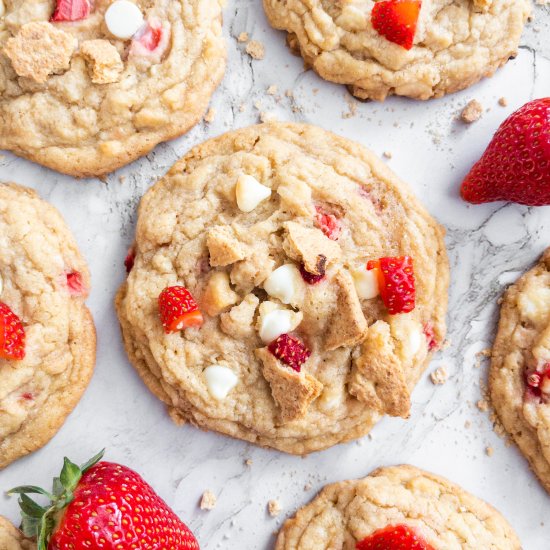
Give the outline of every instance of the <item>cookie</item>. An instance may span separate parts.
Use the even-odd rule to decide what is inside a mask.
[[[126,264],[132,268],[116,299],[127,355],[151,390],[168,405],[172,419],[299,455],[365,435],[382,415],[409,416],[410,394],[433,354],[444,339],[449,271],[442,229],[428,214],[406,186],[378,158],[358,144],[310,125],[270,123],[231,132],[194,148],[146,193],[140,204],[135,243]],[[386,269],[387,289],[379,280]],[[392,266],[377,267],[380,257]]]
[[[22,456],[39,448],[52,438],[79,400],[91,377],[95,361],[96,336],[92,318],[84,302],[90,287],[90,276],[85,262],[77,248],[76,242],[58,212],[29,189],[12,184],[0,184],[0,469]]]
[[[520,550],[521,545],[512,528],[496,509],[443,478],[408,465],[379,468],[363,479],[340,482],[326,486],[314,500],[299,510],[295,516],[285,522],[278,536],[275,550],[333,549],[356,550],[356,544],[366,539],[387,537],[392,527],[399,532],[407,531],[425,543],[417,548],[453,550]],[[358,544],[357,548],[393,548],[392,544],[368,545],[365,540],[364,547]],[[414,548],[418,546],[404,544],[403,548]]]
[[[0,549],[5,550],[36,550],[36,544],[25,538],[22,533],[11,524],[7,519],[0,516]]]
[[[150,0],[133,3],[127,0],[57,0],[57,4],[49,0],[1,0],[0,5],[0,86],[0,147],[61,172],[78,177],[99,176],[110,172],[147,153],[160,142],[179,136],[196,124],[204,114],[211,96],[223,76],[226,55],[221,25],[221,0]]]
[[[544,253],[535,267],[529,271],[507,290],[503,298],[497,335],[492,351],[490,374],[490,392],[493,405],[505,429],[514,440],[547,491],[550,492],[550,247]]]
[[[383,100],[389,95],[398,95],[425,100],[461,90],[492,74],[511,57],[515,56],[524,24],[530,12],[530,2],[526,0],[456,0],[408,1],[403,8],[394,0],[385,0],[377,3],[370,0],[327,2],[320,0],[264,0],[265,11],[270,22],[275,28],[287,31],[289,47],[301,54],[306,64],[312,67],[323,79],[347,85],[353,95],[361,99]]]

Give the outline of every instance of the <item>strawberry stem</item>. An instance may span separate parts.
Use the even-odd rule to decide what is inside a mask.
[[[89,460],[80,466],[72,462],[66,457],[59,477],[54,478],[52,491],[51,493],[39,487],[27,485],[19,486],[7,491],[8,495],[19,494],[18,500],[22,519],[21,526],[22,532],[28,537],[36,538],[38,550],[47,550],[48,543],[56,525],[55,519],[58,513],[66,507],[74,498],[74,492],[83,474],[100,461],[104,454],[105,448]],[[45,496],[50,500],[49,506],[41,506],[28,496],[30,494],[37,494]]]

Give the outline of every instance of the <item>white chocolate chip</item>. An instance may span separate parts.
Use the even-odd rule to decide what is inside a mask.
[[[286,264],[273,271],[263,284],[264,288],[269,295],[278,299],[285,304],[291,303],[297,292],[301,277],[299,271],[295,265],[291,264]]]
[[[282,334],[288,333],[295,329],[302,319],[302,315],[290,310],[286,310],[276,309],[262,317],[260,324],[259,334],[261,339],[265,343],[271,342],[277,338]]]
[[[3,0],[0,0],[0,17],[3,17],[5,13],[5,5]]]
[[[116,37],[124,40],[129,39],[143,26],[144,22],[143,14],[137,5],[127,0],[115,0],[106,11],[104,16],[106,25],[110,33]]]
[[[204,374],[209,392],[215,399],[222,400],[226,398],[229,393],[236,385],[238,381],[238,378],[232,370],[227,367],[219,365],[211,365],[204,370]]]
[[[378,269],[367,270],[365,265],[352,270],[351,272],[359,298],[364,299],[371,299],[379,295],[378,274]]]
[[[425,338],[422,332],[416,324],[409,332],[407,338],[408,341],[406,346],[410,354],[411,355],[415,355],[420,349],[422,342]]]
[[[240,210],[244,212],[250,212],[256,208],[260,203],[271,195],[271,189],[268,187],[261,184],[253,176],[247,175],[240,175],[235,188],[237,204]]]

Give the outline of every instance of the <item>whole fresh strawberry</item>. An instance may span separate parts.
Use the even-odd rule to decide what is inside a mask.
[[[356,544],[356,550],[435,550],[421,537],[416,533],[414,529],[406,525],[398,525],[394,526],[389,526],[378,530],[361,541]]]
[[[139,475],[127,467],[108,462],[99,462],[103,456],[103,451],[80,467],[65,458],[60,476],[54,479],[52,493],[33,486],[23,486],[12,489],[8,494],[18,494],[22,517],[22,530],[26,536],[36,537],[38,550],[129,550],[133,549],[152,550],[191,550],[200,549],[196,539],[187,527]],[[27,494],[40,494],[50,499],[50,505],[41,506],[31,499]]]
[[[381,0],[375,2],[371,16],[371,22],[374,29],[388,40],[408,50],[413,47],[421,5],[421,0]]]
[[[504,200],[532,206],[550,205],[550,97],[530,101],[507,118],[497,131],[482,157],[474,166],[464,180],[461,187],[461,195],[464,200],[476,204]]]

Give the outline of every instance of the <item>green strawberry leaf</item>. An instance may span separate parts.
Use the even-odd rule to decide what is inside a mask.
[[[46,513],[47,509],[39,505],[29,497],[26,494],[22,493],[19,499],[19,504],[21,509],[26,515],[30,517],[39,519]]]
[[[54,498],[52,494],[39,487],[33,486],[19,486],[14,488],[7,491],[6,493],[7,495],[22,494],[26,493],[31,494],[41,494],[48,497],[48,498],[52,499]]]
[[[102,450],[89,460],[85,463],[80,466],[80,471],[81,469],[82,473],[86,473],[86,472],[103,458],[106,449],[102,449]]]
[[[73,490],[77,485],[82,475],[82,472],[80,468],[66,457],[64,459],[64,464],[60,474],[60,481],[63,487],[67,490]]]

